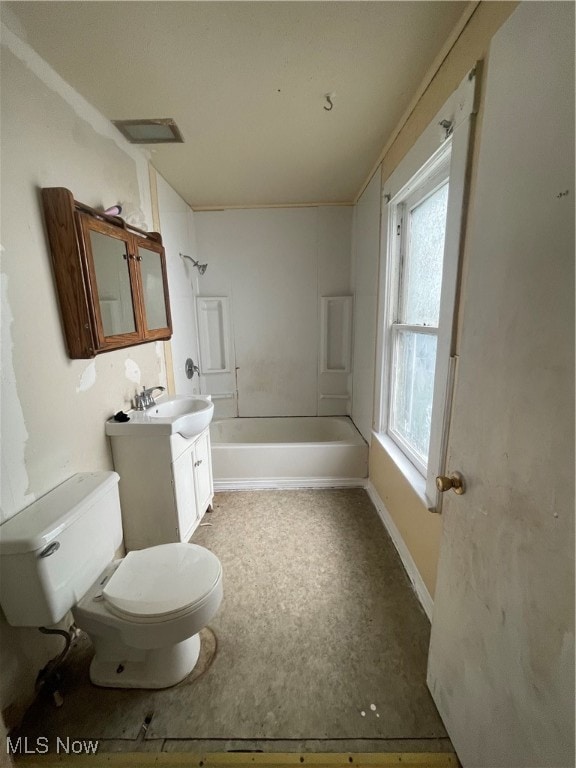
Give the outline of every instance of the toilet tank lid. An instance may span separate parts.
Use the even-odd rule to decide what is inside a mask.
[[[34,552],[43,548],[72,524],[103,494],[118,483],[119,475],[112,471],[77,473],[0,525],[0,555]]]

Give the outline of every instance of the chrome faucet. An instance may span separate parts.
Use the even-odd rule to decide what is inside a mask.
[[[136,393],[134,400],[134,408],[137,410],[144,410],[154,406],[155,404],[155,400],[152,394],[155,390],[165,391],[165,387],[161,386],[157,386],[149,388],[142,387],[142,393]]]

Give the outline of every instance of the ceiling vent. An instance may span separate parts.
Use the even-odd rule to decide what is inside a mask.
[[[130,143],[139,144],[183,143],[184,139],[174,120],[170,118],[160,118],[158,119],[142,119],[122,120],[112,121]]]

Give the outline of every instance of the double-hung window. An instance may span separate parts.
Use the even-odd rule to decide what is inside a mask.
[[[402,161],[383,184],[382,237],[379,297],[378,370],[374,435],[430,510],[441,510],[441,497],[435,486],[435,476],[445,473],[446,450],[453,381],[457,364],[455,322],[467,181],[470,161],[470,143],[475,111],[476,78],[474,69],[466,77]]]
[[[411,188],[402,191],[391,205],[392,230],[391,257],[393,272],[390,301],[388,379],[387,433],[424,476],[427,471],[431,426],[439,319],[449,181],[449,153],[445,152],[439,167],[428,173]]]

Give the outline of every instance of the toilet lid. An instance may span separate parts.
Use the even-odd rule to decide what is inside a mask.
[[[217,557],[205,548],[193,544],[171,543],[129,552],[109,580],[103,589],[104,599],[110,606],[124,614],[149,618],[166,616],[183,610],[203,600],[213,589],[221,577],[221,564]]]

